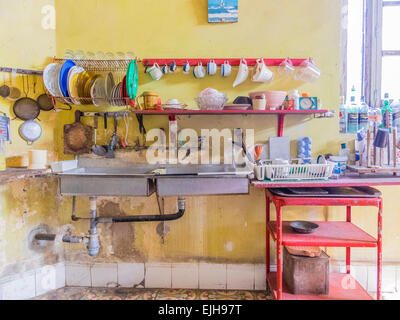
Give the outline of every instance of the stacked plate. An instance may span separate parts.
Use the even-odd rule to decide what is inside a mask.
[[[47,66],[43,73],[43,81],[49,93],[65,102],[77,105],[86,104],[92,104],[96,106],[123,106],[131,103],[136,99],[138,86],[138,70],[136,60],[130,62],[126,75],[122,81],[116,84],[112,73],[104,74],[98,74],[94,72],[88,71],[81,67],[76,65],[74,61],[70,60],[66,60],[62,65],[56,63],[52,63]]]

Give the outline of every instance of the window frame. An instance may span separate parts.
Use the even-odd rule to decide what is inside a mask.
[[[383,7],[400,6],[400,1],[372,0],[364,0],[364,29],[363,35],[364,39],[363,44],[363,66],[362,83],[363,90],[362,94],[365,98],[367,104],[371,107],[377,108],[381,107],[382,95],[382,68],[383,58],[386,56],[400,56],[400,50],[383,50]]]

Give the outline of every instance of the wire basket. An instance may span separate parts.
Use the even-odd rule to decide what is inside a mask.
[[[265,175],[266,178],[272,181],[285,180],[327,180],[332,174],[335,164],[330,162],[326,164],[298,164],[264,165]]]

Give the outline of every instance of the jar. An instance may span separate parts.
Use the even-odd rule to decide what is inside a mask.
[[[265,110],[266,108],[266,102],[265,95],[256,95],[252,101],[253,105],[253,110]]]
[[[298,110],[300,109],[299,104],[299,100],[300,96],[298,90],[291,90],[288,95],[289,105],[288,109],[291,110]]]

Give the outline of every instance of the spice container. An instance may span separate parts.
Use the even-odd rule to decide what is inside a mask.
[[[253,98],[255,99],[252,99],[253,107],[254,110],[265,110],[266,108],[266,102],[265,95],[257,95]]]

